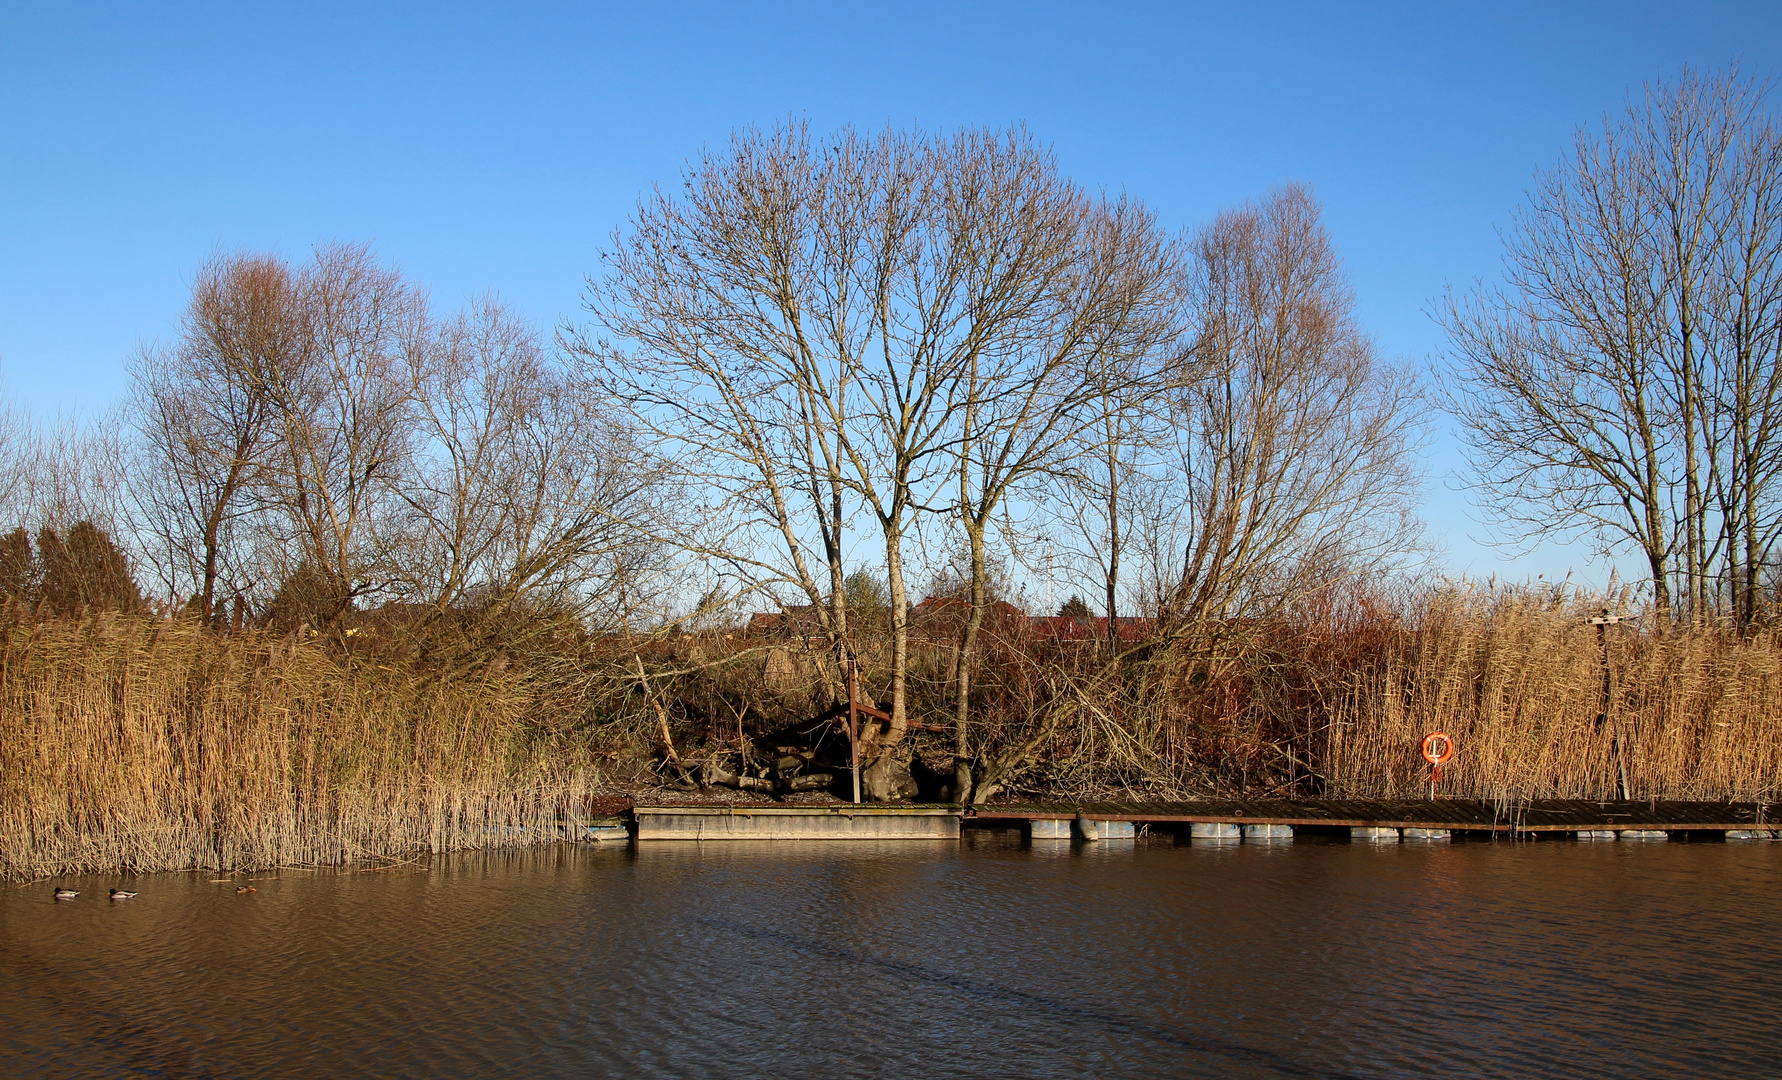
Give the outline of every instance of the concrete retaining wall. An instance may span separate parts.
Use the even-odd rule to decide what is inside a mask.
[[[957,809],[871,806],[705,807],[639,807],[634,808],[638,841],[671,840],[714,841],[733,840],[957,840],[960,835],[960,813]]]

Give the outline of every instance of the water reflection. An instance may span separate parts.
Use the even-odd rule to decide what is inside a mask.
[[[959,845],[811,843],[584,845],[454,857],[366,872],[257,875],[251,895],[207,874],[70,880],[82,898],[57,905],[46,882],[0,894],[0,1048],[13,1072],[44,1075],[703,1076],[1130,1076],[1777,1075],[1782,1065],[1768,1028],[1782,979],[1767,960],[1782,943],[1776,888],[1782,845],[1176,844],[1168,835],[1092,843],[1034,840],[1009,830],[969,834]],[[138,889],[138,901],[108,904],[108,887]]]

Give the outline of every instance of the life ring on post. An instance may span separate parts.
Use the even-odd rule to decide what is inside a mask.
[[[1422,754],[1431,766],[1430,780],[1432,801],[1435,797],[1435,786],[1440,780],[1443,766],[1455,753],[1454,740],[1445,733],[1435,732],[1426,735],[1422,743]]]

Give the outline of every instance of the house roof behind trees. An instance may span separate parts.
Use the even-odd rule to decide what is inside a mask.
[[[1108,617],[1086,616],[1032,616],[1008,601],[996,600],[985,606],[983,629],[1005,637],[1064,642],[1089,642],[1108,638]],[[961,631],[970,609],[969,601],[955,596],[929,596],[910,610],[912,635],[931,640],[948,640]],[[815,605],[796,605],[777,612],[753,613],[744,633],[751,638],[814,638],[824,633]],[[1145,640],[1154,630],[1154,619],[1123,616],[1117,620],[1116,636],[1121,643]]]

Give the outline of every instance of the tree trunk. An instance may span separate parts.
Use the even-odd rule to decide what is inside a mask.
[[[971,676],[975,647],[987,601],[984,523],[967,514],[966,525],[970,549],[970,603],[957,657],[954,747],[955,801],[963,803],[971,801],[973,785],[969,731]]]
[[[909,610],[903,570],[901,521],[894,518],[884,524],[888,588],[890,599],[891,648],[890,701],[888,710],[891,720],[883,741],[887,745],[893,745],[903,738],[907,726],[906,687],[909,645]]]

